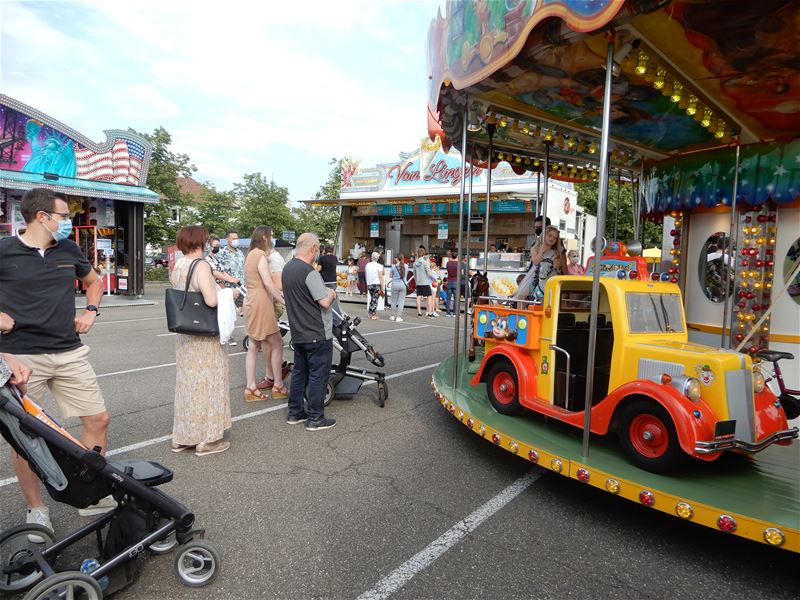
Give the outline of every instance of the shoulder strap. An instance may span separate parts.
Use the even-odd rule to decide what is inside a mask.
[[[194,259],[190,265],[186,279],[183,298],[182,299],[180,307],[182,311],[187,299],[190,284],[194,271],[196,267],[199,262],[204,262],[203,259]]]

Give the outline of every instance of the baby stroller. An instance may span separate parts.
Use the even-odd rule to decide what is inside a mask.
[[[220,571],[219,553],[204,539],[204,530],[192,528],[195,517],[189,510],[156,487],[172,479],[172,472],[158,463],[138,460],[107,461],[99,452],[85,447],[12,385],[0,386],[0,433],[21,457],[25,458],[55,500],[83,509],[110,494],[118,504],[116,508],[57,541],[52,531],[40,525],[25,524],[0,532],[0,595],[28,590],[23,600],[43,600],[53,598],[82,598],[98,600],[132,583],[138,565],[146,550],[154,554],[166,553],[178,547],[175,560],[176,575],[186,586],[197,587],[210,583]],[[96,561],[86,560],[80,571],[74,564],[69,570],[56,572],[55,560],[69,547],[94,532],[97,544]],[[96,568],[84,569],[88,563]]]
[[[328,406],[332,401],[334,397],[350,397],[357,394],[364,383],[370,381],[377,383],[378,394],[376,402],[382,408],[388,398],[388,387],[385,381],[385,373],[378,371],[374,371],[350,366],[353,353],[363,351],[367,359],[377,367],[382,368],[385,364],[384,358],[356,328],[361,323],[359,316],[352,320],[346,313],[333,310],[334,314],[333,332],[333,343],[340,356],[339,363],[332,365],[330,379],[328,384],[323,405]],[[287,322],[278,320],[281,336],[284,337],[291,331]],[[243,339],[243,346],[246,350],[249,346],[249,338]],[[291,340],[289,346],[294,351]],[[292,370],[289,362],[287,370]]]

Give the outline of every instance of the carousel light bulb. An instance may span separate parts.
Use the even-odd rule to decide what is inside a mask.
[[[522,126],[521,130],[523,134],[528,134],[530,130],[528,124],[526,123],[525,122]]]
[[[721,119],[720,119],[717,124],[717,129],[715,133],[715,138],[720,139],[724,137],[725,137],[726,133],[725,132],[725,122]]]
[[[504,128],[507,127],[508,123],[508,121],[506,117],[504,116],[502,116],[499,121],[499,125]]]
[[[539,167],[540,163],[539,159],[537,157],[535,160],[534,158],[534,163],[533,163],[535,167]]]
[[[640,51],[638,55],[637,63],[635,71],[638,75],[645,75],[647,72],[649,56],[643,51]]]
[[[581,141],[578,144],[577,148],[577,152],[582,153],[586,151],[586,146],[585,142]]]
[[[661,67],[657,67],[656,75],[655,79],[653,83],[653,87],[658,90],[664,89],[665,84],[666,74],[666,70]]]
[[[546,130],[543,137],[546,142],[549,142],[553,140],[553,134],[552,130]]]
[[[517,164],[521,164],[522,160],[523,159],[519,156],[516,156],[514,160],[515,163]]]
[[[588,148],[589,155],[590,154],[594,154],[597,152],[597,148],[595,142],[591,142]]]
[[[674,103],[680,102],[682,96],[682,92],[683,86],[680,82],[676,81],[673,84],[673,88],[672,93],[670,97],[670,101]]]
[[[706,108],[703,113],[703,117],[700,123],[702,127],[707,128],[711,125],[712,119],[712,112],[710,109]]]
[[[563,135],[559,133],[556,137],[555,140],[555,145],[558,147],[563,147],[565,143]]]
[[[569,149],[573,149],[575,147],[576,143],[574,138],[570,136],[567,140],[566,144]]]
[[[694,116],[697,112],[697,108],[698,98],[693,94],[689,96],[688,105],[685,112],[689,116]]]
[[[529,156],[524,159],[524,164],[527,166],[529,166],[531,163]]]
[[[539,126],[537,124],[531,131],[531,135],[538,137],[540,136],[541,132],[541,130]]]
[[[761,245],[765,244],[766,240],[764,239],[766,238],[760,237],[756,239],[757,244]]]

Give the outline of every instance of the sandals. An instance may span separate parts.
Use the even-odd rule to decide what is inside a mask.
[[[274,384],[274,380],[265,377],[260,381],[258,382],[256,387],[260,390],[268,390],[272,388]]]
[[[273,399],[285,399],[289,397],[289,392],[285,385],[274,385],[272,389],[271,395]]]
[[[266,395],[262,393],[262,391],[257,388],[253,389],[245,387],[244,392],[244,398],[245,402],[251,402],[264,401],[268,399]]]

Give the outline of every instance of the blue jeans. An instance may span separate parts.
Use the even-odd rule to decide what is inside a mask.
[[[446,298],[445,304],[446,310],[446,315],[454,314],[457,310],[458,306],[455,306],[455,301],[457,297],[456,293],[457,289],[457,285],[455,281],[447,283]],[[454,307],[451,310],[451,300]]]
[[[309,343],[294,343],[294,366],[292,371],[291,386],[288,402],[288,417],[300,417],[305,412],[309,422],[314,422],[324,418],[324,400],[331,370],[333,345],[332,339]],[[306,400],[304,409],[304,395]]]

